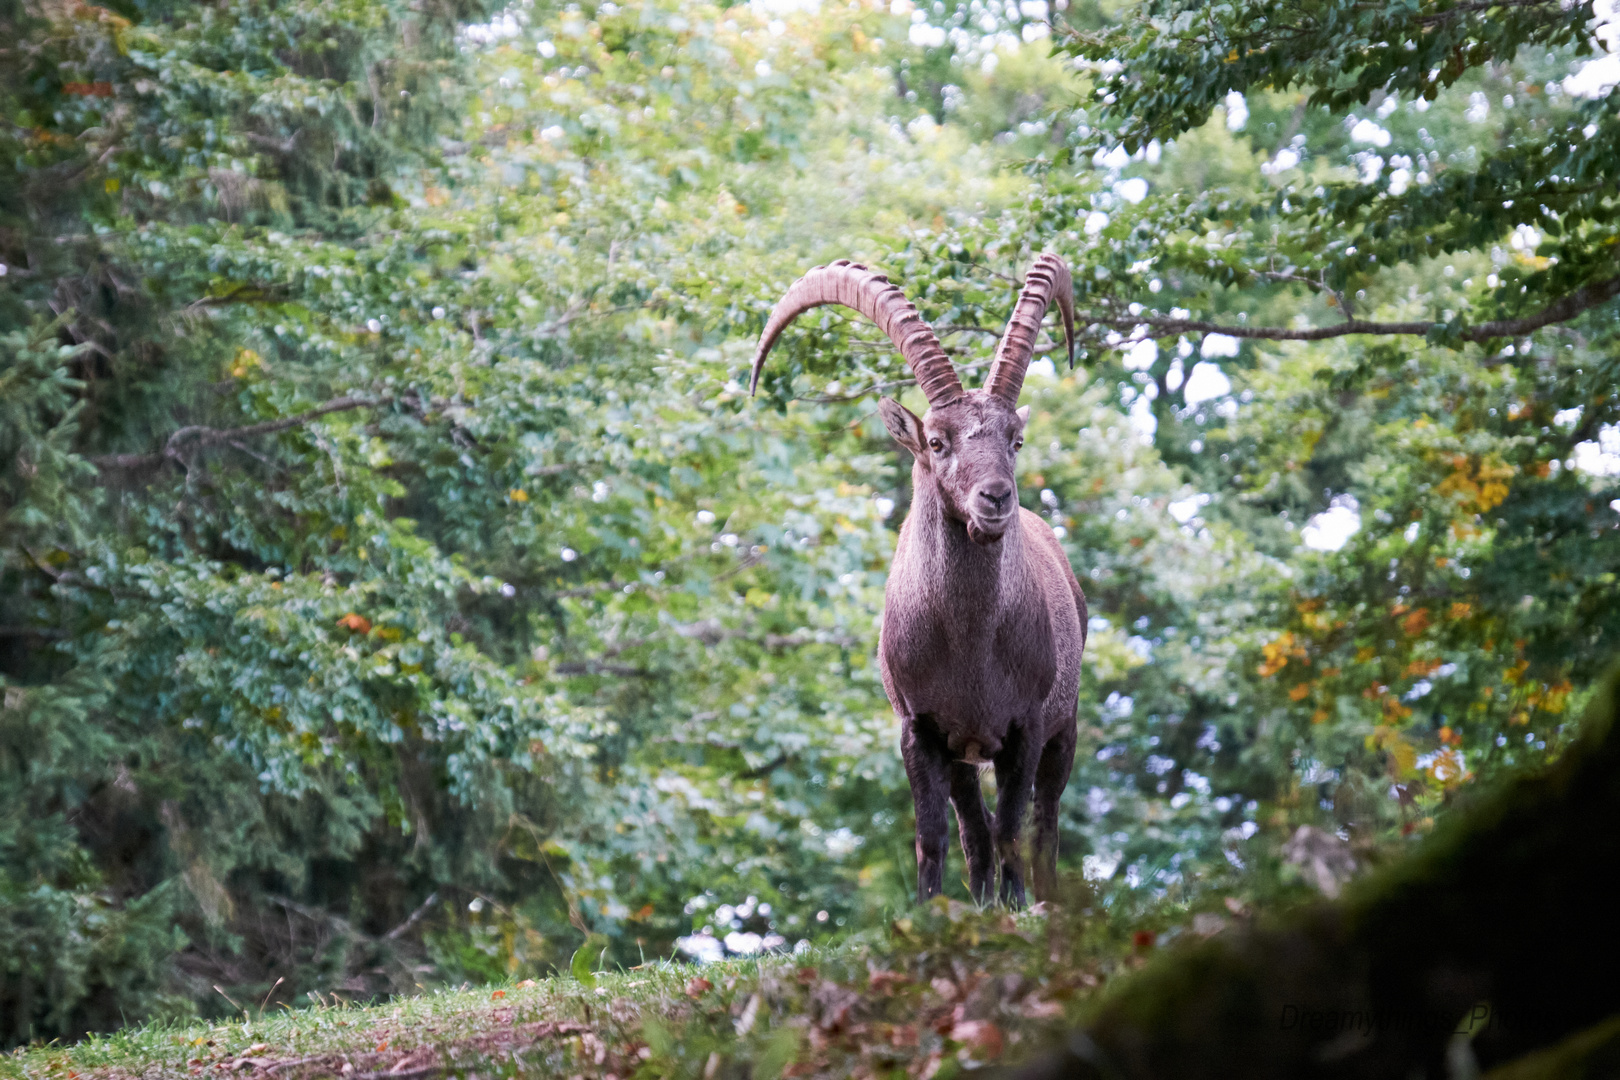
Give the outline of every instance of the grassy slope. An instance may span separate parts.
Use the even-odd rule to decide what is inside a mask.
[[[1477,1034],[1472,1045],[1505,1066],[1501,1076],[1578,1075],[1572,1063],[1603,1070],[1615,1053],[1613,991],[1593,992],[1620,956],[1609,899],[1588,881],[1588,865],[1614,862],[1616,840],[1582,825],[1611,819],[1620,800],[1619,672],[1592,701],[1581,741],[1555,765],[1482,795],[1413,854],[1363,880],[1338,904],[1313,905],[1248,932],[1220,933],[1231,921],[1211,909],[1195,914],[1166,903],[1151,913],[1133,911],[1126,892],[1093,898],[1076,883],[1070,911],[1015,916],[940,899],[893,922],[888,933],[805,954],[697,967],[661,962],[618,973],[417,996],[363,1009],[335,1002],[208,1025],[140,1027],[70,1046],[33,1048],[0,1059],[0,1078],[240,1077],[244,1080],[414,1080],[438,1075],[636,1077],[947,1076],[1003,1056],[1020,1057],[1088,1012],[1089,1039],[1034,1067],[1031,1076],[1073,1077],[1101,1055],[1133,1063],[1135,1075],[1210,1076],[1212,1063],[1244,1062],[1252,1075],[1302,1075],[1320,1068],[1337,1031],[1278,1032],[1279,1000],[1328,1015],[1352,1009],[1397,1017],[1465,1016],[1482,1000],[1523,1021]],[[1391,1075],[1442,1059],[1454,1030],[1446,1025],[1378,1028],[1334,1076]],[[1099,985],[1143,965],[1153,919],[1178,919],[1216,940],[1178,950],[1089,1006]],[[1200,936],[1164,922],[1157,943]]]
[[[243,1080],[306,1080],[333,1075],[356,1080],[406,1080],[437,1075],[630,1077],[949,1076],[965,1067],[1032,1049],[1074,1013],[1102,981],[1142,963],[1119,918],[1092,919],[1081,937],[1079,924],[1059,916],[1010,916],[945,902],[896,922],[888,935],[802,955],[695,966],[663,962],[594,978],[594,986],[569,977],[513,985],[430,993],[363,1008],[332,1001],[302,1009],[263,1013],[250,1007],[243,1019],[180,1026],[147,1025],[65,1046],[37,1047],[0,1058],[0,1077],[67,1079],[79,1077],[237,1077]]]

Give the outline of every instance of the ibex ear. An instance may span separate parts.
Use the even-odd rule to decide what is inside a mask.
[[[1021,426],[1027,426],[1030,415],[1030,406],[1026,404],[1015,411],[1020,421]]]
[[[925,441],[923,425],[921,419],[895,399],[884,398],[879,401],[878,410],[888,431],[895,440],[915,456],[922,457],[922,451]]]

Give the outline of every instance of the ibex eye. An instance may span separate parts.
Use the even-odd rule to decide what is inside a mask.
[[[937,452],[944,450],[944,443],[938,438],[931,438],[929,441],[930,448]]]

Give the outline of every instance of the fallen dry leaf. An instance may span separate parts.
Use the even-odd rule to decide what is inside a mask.
[[[965,1020],[958,1023],[951,1029],[950,1038],[973,1049],[978,1057],[985,1058],[996,1058],[1001,1054],[1004,1044],[1002,1033],[994,1023],[986,1020]]]
[[[869,984],[872,990],[882,993],[890,992],[896,988],[910,984],[913,980],[904,974],[880,970],[870,971]]]
[[[1063,1014],[1063,1007],[1060,1003],[1032,997],[1026,999],[1019,1009],[1025,1017],[1033,1019],[1048,1019],[1057,1017]]]
[[[696,1000],[713,988],[713,984],[707,979],[700,977],[694,977],[687,984],[685,992],[688,997]]]

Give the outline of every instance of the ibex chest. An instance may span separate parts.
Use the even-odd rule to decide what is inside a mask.
[[[1046,605],[1038,593],[1020,597],[1020,603],[991,603],[989,599],[940,590],[909,590],[891,579],[880,640],[880,661],[895,708],[911,715],[931,714],[946,730],[982,730],[998,736],[1013,719],[1035,716],[1053,684],[1056,662]]]

